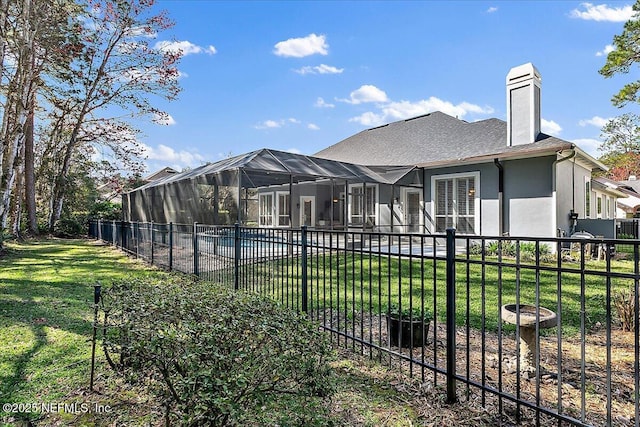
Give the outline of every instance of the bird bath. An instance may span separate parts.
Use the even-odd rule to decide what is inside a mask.
[[[550,328],[557,326],[557,314],[547,308],[524,304],[508,304],[501,307],[501,317],[504,322],[519,326],[520,344],[520,370],[532,373],[536,373],[536,361],[538,358],[538,349],[536,331],[536,323],[539,329]]]

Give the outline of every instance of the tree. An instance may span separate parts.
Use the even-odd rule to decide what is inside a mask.
[[[72,38],[69,32],[69,23],[74,14],[75,3],[71,0],[0,0],[0,41],[0,97],[4,102],[2,106],[2,126],[0,130],[0,162],[2,166],[0,173],[0,226],[5,227],[10,213],[10,206],[14,206],[14,229],[19,229],[20,215],[22,208],[22,195],[26,200],[28,213],[29,229],[33,232],[37,232],[35,201],[34,148],[34,118],[37,95],[44,85],[42,75],[56,67],[64,67],[70,55],[69,42]],[[13,192],[20,183],[19,197],[14,197]]]
[[[640,12],[640,0],[637,0],[633,7],[634,17],[625,23],[622,34],[614,36],[613,42],[614,50],[608,54],[606,63],[598,72],[607,78],[619,73],[628,74],[632,66],[640,61],[640,21],[638,13]],[[629,102],[640,102],[640,80],[626,84],[611,100],[615,106],[621,107]]]
[[[625,113],[622,116],[609,120],[602,129],[600,137],[603,141],[599,147],[603,154],[600,160],[610,168],[607,176],[615,180],[624,180],[628,179],[629,175],[640,175],[640,116],[630,113]]]
[[[57,84],[49,99],[57,114],[55,133],[57,147],[60,153],[51,184],[49,221],[48,226],[52,232],[61,214],[66,192],[70,189],[68,180],[75,151],[84,146],[100,144],[110,148],[114,155],[125,161],[141,153],[134,138],[120,138],[134,131],[127,120],[145,116],[154,118],[163,113],[153,107],[150,96],[154,95],[173,100],[179,92],[177,62],[181,56],[180,52],[157,49],[150,46],[149,41],[159,32],[173,25],[165,13],[151,14],[154,0],[88,0],[82,22],[76,24],[76,30],[83,42],[68,69],[61,72],[57,77]]]

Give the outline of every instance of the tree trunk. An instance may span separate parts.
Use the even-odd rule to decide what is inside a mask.
[[[24,195],[25,205],[27,212],[27,232],[32,235],[38,235],[38,229],[36,211],[36,195],[34,161],[34,111],[35,109],[34,102],[31,102],[25,133],[24,158]]]

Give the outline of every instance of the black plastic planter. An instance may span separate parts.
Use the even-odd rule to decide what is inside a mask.
[[[398,347],[420,347],[426,344],[427,333],[429,326],[429,320],[420,320],[400,319],[397,317],[391,315],[387,315],[387,319],[388,331],[390,339],[390,345]]]

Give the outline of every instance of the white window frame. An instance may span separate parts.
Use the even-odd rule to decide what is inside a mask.
[[[258,225],[261,227],[274,227],[274,220],[275,192],[262,192],[264,193],[259,193],[258,198],[259,203],[258,208]],[[263,207],[264,203],[263,198],[267,196],[271,196],[271,203],[270,214],[263,214]],[[271,219],[271,224],[267,224],[262,220],[268,217]]]
[[[291,224],[290,225],[291,219],[291,213],[290,211],[291,207],[291,203],[286,203],[286,210],[289,211],[287,217],[286,215],[287,221],[287,225],[280,225],[280,196],[284,196],[283,195],[291,197],[290,193],[287,191],[277,191],[275,194],[275,202],[274,200],[275,205],[274,226],[282,228],[289,228]]]
[[[596,194],[596,216],[599,220],[603,218],[603,210],[604,206],[603,201],[603,197],[607,197],[605,196]]]
[[[591,218],[592,214],[592,205],[593,193],[591,185],[591,181],[590,177],[585,177],[584,188],[584,218]]]
[[[374,226],[378,228],[379,224],[379,188],[378,184],[365,184],[366,189],[373,188],[375,196],[375,203],[373,207],[374,211],[373,216],[375,222]],[[364,184],[360,183],[358,184],[349,184],[348,189],[348,220],[349,224],[354,224],[353,219],[352,221],[353,215],[352,207],[353,196],[352,198],[354,188],[362,188]],[[366,220],[371,216],[367,214],[365,205],[365,211],[363,220],[362,225],[366,224]]]
[[[606,199],[606,209],[607,219],[611,219],[615,218],[615,213],[614,215],[611,211],[611,206],[615,206],[614,197],[612,196],[608,196]]]
[[[474,235],[479,235],[481,232],[481,212],[480,207],[481,203],[480,184],[480,171],[469,171],[471,172],[466,172],[447,174],[435,175],[431,176],[431,189],[430,214],[432,221],[432,229],[435,234],[437,225],[436,216],[436,185],[437,181],[441,180],[474,178],[475,193],[474,198]]]

